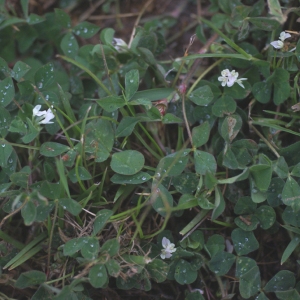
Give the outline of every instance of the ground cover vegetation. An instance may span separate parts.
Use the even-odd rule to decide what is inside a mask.
[[[299,22],[299,1],[255,0],[126,1],[121,0],[91,1],[65,0],[43,1],[8,1],[0,0],[0,249],[0,299],[187,299],[300,299],[299,263],[300,219],[299,63],[300,59]]]

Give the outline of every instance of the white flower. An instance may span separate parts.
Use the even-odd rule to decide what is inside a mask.
[[[33,109],[33,116],[42,116],[47,113],[45,112],[47,111],[40,111],[41,107],[41,105],[36,105]]]
[[[218,77],[218,81],[220,81],[222,86],[226,86],[231,87],[234,83],[237,77],[236,76],[235,78],[236,74],[231,72],[227,69],[226,69],[221,72],[221,75],[223,76]],[[238,72],[237,75],[238,77]]]
[[[54,122],[50,122],[55,116],[50,108],[46,111],[40,111],[41,107],[41,105],[36,105],[33,109],[33,116],[38,118],[36,118],[38,124],[51,124]]]
[[[221,75],[223,76],[218,77],[218,79],[221,83],[222,86],[226,86],[227,85],[229,87],[233,86],[234,82],[235,83],[239,84],[242,88],[245,88],[243,84],[242,83],[243,80],[247,80],[247,78],[242,78],[238,79],[238,77],[239,73],[234,70],[231,71],[231,72],[227,69],[226,69],[221,72]]]
[[[172,243],[170,243],[170,240],[165,237],[163,237],[162,241],[162,245],[164,249],[161,250],[161,254],[160,255],[162,259],[169,258],[173,255],[170,253],[172,253],[176,251],[175,245]]]
[[[50,120],[52,120],[55,116],[50,108],[49,108],[46,113],[47,114],[43,115],[43,118],[40,122],[39,120],[39,124],[51,124],[55,122],[50,122]]]
[[[290,34],[283,31],[283,32],[280,33],[280,35],[279,40],[275,41],[274,41],[270,43],[274,48],[279,49],[283,48],[285,39],[289,38],[290,37],[292,36]]]
[[[112,44],[117,51],[120,52],[127,52],[128,49],[128,45],[121,39],[117,38],[113,38]]]

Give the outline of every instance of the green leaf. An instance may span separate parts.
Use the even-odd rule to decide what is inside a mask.
[[[289,172],[289,168],[284,158],[285,157],[280,156],[277,161],[273,164],[273,168],[274,170],[277,174],[279,178],[284,178],[288,177]]]
[[[83,257],[87,259],[92,260],[96,259],[100,248],[98,239],[95,237],[86,237],[84,240],[83,245],[81,249],[81,253]]]
[[[184,151],[180,151],[170,154],[167,156],[161,159],[156,169],[156,175],[158,178],[162,176],[177,176],[181,174],[184,170],[185,169],[189,159],[188,155],[190,151],[191,150],[187,149]]]
[[[281,7],[281,6],[278,0],[268,0],[268,5],[270,14],[276,17],[276,18],[282,25],[286,20],[286,18],[282,12]]]
[[[281,68],[276,68],[271,78],[272,78],[272,82],[274,86],[274,91],[273,95],[274,95],[273,101],[275,105],[278,105],[282,103],[290,96],[290,92],[291,88],[289,84],[289,79],[290,75],[288,71]]]
[[[281,265],[287,261],[287,260],[294,251],[299,244],[300,242],[299,236],[297,236],[293,238],[287,246],[283,254],[282,253],[281,263],[280,263]]]
[[[256,229],[259,223],[259,221],[257,217],[253,215],[249,215],[251,216],[241,216],[234,219],[235,224],[240,228],[245,231],[252,231]]]
[[[21,0],[20,3],[21,1],[21,5],[24,16],[26,18],[28,17],[29,1],[30,0]]]
[[[276,20],[269,17],[247,17],[246,20],[247,20],[256,26],[260,29],[266,31],[271,31],[275,30],[279,27],[280,23]]]
[[[144,172],[139,172],[133,175],[128,175],[114,174],[110,179],[113,183],[120,184],[140,184],[145,182],[151,179],[152,178],[148,173]]]
[[[172,93],[175,93],[175,90],[172,88],[155,88],[153,89],[145,90],[136,92],[134,96],[132,97],[131,101],[143,98],[152,101],[160,100],[164,98],[169,98]]]
[[[275,292],[276,297],[280,300],[300,300],[300,296],[297,290],[296,289],[292,289],[292,290],[283,291],[279,291]]]
[[[105,28],[101,31],[100,36],[100,38],[102,42],[106,45],[111,45],[112,43],[113,38],[114,36],[115,30],[111,28]]]
[[[13,150],[12,146],[5,140],[0,140],[0,166],[3,167],[7,166],[7,163],[10,156]]]
[[[259,292],[261,285],[261,281],[260,272],[258,266],[255,266],[252,268],[247,272],[243,274],[240,278],[239,285],[239,289],[242,297],[247,299],[253,296]]]
[[[245,99],[251,92],[251,86],[248,81],[243,81],[244,88],[237,84],[235,84],[231,87],[224,86],[224,94],[233,98],[234,99]],[[242,76],[241,76],[239,77],[244,77]]]
[[[172,183],[176,189],[176,190],[182,194],[190,194],[194,192],[198,186],[199,178],[195,173],[183,173],[179,175],[174,177],[173,178]]]
[[[127,100],[130,100],[135,93],[137,92],[139,85],[139,71],[135,69],[133,70],[131,70],[125,74],[125,93]]]
[[[282,199],[283,203],[287,205],[292,207],[294,211],[298,211],[300,208],[299,200],[300,198],[300,187],[296,181],[291,177],[288,177],[284,186],[282,193]]]
[[[254,232],[247,232],[239,228],[237,228],[233,230],[231,235],[235,250],[238,255],[245,255],[258,249],[259,245],[253,233]]]
[[[200,106],[207,106],[213,100],[214,96],[212,92],[210,87],[207,85],[205,85],[195,90],[189,95],[189,99],[196,104]]]
[[[5,108],[1,108],[0,113],[0,135],[4,138],[7,134],[9,130],[11,122],[11,118],[10,114]]]
[[[25,63],[21,61],[17,61],[19,62],[16,62],[13,68],[13,78],[18,81],[22,81],[20,80],[24,78],[23,77],[31,68],[30,66]]]
[[[267,192],[267,200],[269,205],[273,207],[276,207],[282,204],[281,198],[282,200],[282,193],[285,182],[281,179],[277,177],[273,178],[272,179],[269,188]]]
[[[71,19],[69,15],[63,10],[58,8],[56,8],[54,9],[55,13],[55,19],[57,23],[61,26],[65,28],[70,28],[71,26]]]
[[[15,95],[15,91],[13,82],[11,78],[9,77],[6,78],[0,82],[0,105],[3,107],[5,107],[13,101]]]
[[[236,137],[240,130],[242,126],[242,120],[240,116],[238,115],[230,115],[232,116],[227,116],[222,123],[221,128],[221,135],[224,139],[226,142],[231,143],[235,137]]]
[[[224,179],[219,179],[218,182],[220,184],[231,184],[235,182],[241,181],[247,179],[249,175],[249,170],[248,168],[244,170],[243,171],[243,172],[236,176],[230,178]]]
[[[77,55],[79,48],[78,42],[73,34],[69,32],[63,37],[61,41],[60,46],[64,54],[68,57],[75,58],[76,54]]]
[[[255,165],[250,167],[250,171],[253,178],[256,186],[259,190],[263,192],[267,191],[271,181],[272,174],[272,170],[271,166],[263,164],[259,164],[261,165]]]
[[[235,255],[232,254],[227,252],[222,251],[220,252],[219,252],[215,255],[212,258],[208,263],[208,268],[218,276],[221,276],[226,274],[230,269],[235,261]]]
[[[255,212],[257,205],[257,204],[251,201],[251,197],[245,196],[239,198],[234,208],[234,213],[238,215],[248,214],[252,214]]]
[[[204,247],[206,251],[207,251],[211,258],[215,256],[218,252],[223,252],[223,251],[225,248],[225,244],[224,237],[220,235],[216,234],[214,234],[208,238],[208,240]]]
[[[179,123],[179,124],[183,123],[183,120],[180,118],[170,113],[166,113],[163,118],[162,121],[163,124],[174,124]]]
[[[45,65],[38,69],[34,76],[35,82],[36,87],[41,90],[43,90],[47,87],[53,83],[54,79],[54,70],[53,63],[49,63]]]
[[[215,208],[213,210],[211,218],[212,220],[216,220],[224,211],[225,207],[225,202],[222,194],[218,186],[216,186],[215,189]]]
[[[31,25],[37,24],[45,21],[45,18],[36,14],[32,13],[31,13],[27,19],[28,24]]]
[[[291,175],[296,177],[300,177],[300,163],[296,164],[293,168],[291,172]]]
[[[126,116],[124,117],[123,117],[118,126],[116,130],[116,138],[121,137],[125,137],[130,135],[134,129],[135,125],[139,122],[139,118]]]
[[[54,157],[62,154],[63,153],[68,151],[71,148],[65,145],[53,142],[46,142],[40,146],[40,154],[45,156],[48,157]]]
[[[80,204],[74,200],[69,198],[61,198],[63,199],[59,199],[59,204],[63,209],[68,211],[69,212],[73,215],[75,216],[79,214],[80,213],[82,209]]]
[[[278,272],[275,276],[271,278],[269,282],[265,285],[264,290],[266,292],[271,292],[284,291],[292,289],[295,285],[296,281],[295,276],[291,271],[283,270]]]
[[[183,259],[180,259],[177,263],[175,269],[175,273],[174,275],[175,279],[178,283],[182,285],[186,284],[190,284],[194,282],[196,280],[197,276],[197,271],[193,270],[191,264]]]
[[[148,99],[144,98],[138,98],[140,99],[132,100],[126,104],[129,105],[143,105],[147,111],[148,110],[151,109],[152,105],[152,102]]]
[[[273,208],[269,206],[265,205],[263,205],[256,209],[255,216],[259,219],[260,223],[260,226],[265,230],[270,228],[275,223],[276,219],[276,214]]]
[[[109,219],[113,214],[113,211],[105,209],[103,209],[99,212],[98,211],[97,216],[94,221],[93,226],[93,234],[95,235],[99,233],[102,230]]]
[[[256,262],[254,259],[247,257],[240,256],[242,257],[238,257],[236,261],[236,267],[235,276],[239,278],[243,276],[246,273],[250,271],[253,267],[257,266]]]
[[[22,209],[21,212],[21,214],[24,220],[24,224],[27,226],[31,225],[35,220],[36,218],[37,212],[36,205],[32,202],[34,201],[29,200]]]
[[[125,104],[124,98],[120,96],[109,96],[107,97],[101,98],[101,99],[96,101],[104,110],[108,112],[112,112],[124,106]]]
[[[39,286],[39,287],[32,297],[31,300],[41,300],[39,299],[48,300],[52,300],[53,298],[53,293],[45,287],[42,285]]]
[[[207,171],[211,172],[214,174],[216,171],[217,165],[214,156],[207,152],[202,151],[198,150],[195,150],[194,154],[195,166],[196,171],[198,174],[205,175]]]
[[[235,101],[234,101],[232,97],[225,95],[223,95],[215,102],[212,108],[212,112],[215,116],[219,117],[223,117],[224,113],[226,115],[231,114],[235,112],[237,106]]]
[[[200,125],[193,128],[192,130],[192,134],[193,146],[197,148],[203,145],[208,141],[210,133],[210,126],[208,122],[206,121]]]
[[[72,183],[74,183],[78,182],[77,174],[75,174],[78,172],[79,179],[83,181],[92,179],[92,177],[90,173],[84,167],[80,166],[78,166],[78,168],[76,167],[69,171],[68,176],[70,179]],[[77,169],[77,172],[76,171]]]
[[[167,212],[170,207],[173,207],[173,198],[169,191],[161,184],[157,187],[154,183],[152,187],[152,191],[151,200],[152,206],[156,212],[158,212],[162,217],[166,216],[166,210]]]
[[[86,242],[87,244],[87,237],[79,237],[81,238],[76,238],[68,241],[66,242],[63,248],[63,252],[64,256],[71,256],[80,250],[82,250],[81,249]]]
[[[105,266],[100,264],[92,267],[89,272],[89,280],[91,284],[94,288],[99,288],[103,287],[108,280],[107,272]]]
[[[40,191],[41,194],[46,197],[53,200],[55,199],[59,199],[62,191],[62,186],[58,183],[52,183],[45,181],[44,181],[41,186]]]
[[[115,153],[112,155],[112,159],[110,165],[113,171],[114,171],[119,174],[126,175],[131,175],[135,174],[141,170],[143,168],[145,161],[143,154],[135,150],[126,150],[121,152]]]
[[[113,259],[109,259],[105,264],[105,265],[110,276],[117,277],[119,276],[121,269],[120,265],[117,261]]]
[[[85,148],[85,152],[90,153],[92,158],[95,158],[95,162],[102,162],[106,160],[109,156],[113,146],[114,142],[114,132],[112,126],[110,122],[103,119],[96,120],[98,121],[88,123],[85,131],[86,137]]]
[[[197,197],[197,202],[199,206],[203,209],[207,209],[207,210],[215,208],[215,205],[208,200],[204,195],[199,195],[201,196]]]
[[[43,283],[47,280],[46,275],[45,273],[40,271],[33,270],[31,271],[23,272],[19,277],[16,282],[15,285],[16,288],[22,289],[26,288],[30,286],[39,285]]]
[[[99,26],[96,25],[86,21],[83,22],[73,27],[73,33],[83,38],[90,38],[96,34],[100,29]]]
[[[165,262],[159,259],[155,259],[150,262],[150,263],[146,265],[146,268],[151,278],[153,278],[156,282],[160,283],[166,280],[169,269],[169,265]]]
[[[252,91],[255,98],[255,99],[261,103],[268,103],[270,100],[271,99],[272,87],[271,83],[268,81],[264,82],[258,82],[253,85],[253,87]]]
[[[244,139],[246,140],[238,140],[232,143],[231,145],[231,149],[239,165],[239,166],[244,168],[251,162],[252,162],[253,157],[257,152],[258,147],[256,143],[252,140],[248,140]]]
[[[101,253],[106,253],[111,257],[116,255],[119,251],[120,245],[117,239],[115,238],[106,241],[101,248]]]

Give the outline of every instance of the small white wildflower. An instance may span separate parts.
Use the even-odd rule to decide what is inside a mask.
[[[226,69],[221,72],[221,75],[223,76],[218,77],[218,81],[220,81],[222,86],[226,86],[231,87],[234,83],[236,79],[235,75],[232,75],[230,71],[227,69]]]
[[[222,86],[226,86],[227,85],[229,87],[233,86],[234,82],[235,83],[239,84],[242,88],[245,88],[242,82],[243,80],[247,80],[247,78],[242,78],[238,79],[239,73],[234,70],[231,71],[231,72],[227,69],[226,69],[221,72],[221,75],[223,76],[218,77],[219,82],[220,81]]]
[[[128,44],[127,46],[126,42],[121,39],[117,38],[113,38],[112,44],[117,51],[120,52],[127,52],[128,48]]]
[[[275,41],[274,41],[270,43],[274,48],[279,49],[283,48],[285,39],[289,38],[290,37],[292,36],[290,34],[283,31],[283,32],[280,33],[280,35],[279,40]]]
[[[175,245],[174,244],[170,242],[170,240],[165,237],[163,237],[162,241],[162,245],[164,249],[161,250],[161,254],[160,255],[162,259],[169,258],[172,256],[171,252],[172,253],[176,251]]]
[[[36,105],[33,109],[33,116],[38,118],[36,118],[38,124],[51,124],[54,122],[50,122],[55,116],[50,108],[46,111],[40,111],[41,107],[41,105]]]
[[[46,111],[40,111],[41,107],[41,105],[36,105],[33,109],[33,116],[42,116],[46,114]]]
[[[49,108],[41,121],[39,121],[39,124],[51,124],[55,122],[50,122],[50,120],[52,120],[55,116],[50,108]]]

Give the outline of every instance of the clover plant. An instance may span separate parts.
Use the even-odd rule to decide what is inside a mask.
[[[96,22],[74,18],[71,7],[83,7],[83,1],[56,1],[57,7],[39,16],[30,0],[21,0],[17,9],[1,0],[0,5],[0,167],[0,239],[1,299],[87,299],[127,299],[131,295],[151,295],[157,299],[300,299],[299,262],[300,224],[299,87],[300,43],[297,21],[300,14],[298,1],[229,0],[187,1],[186,8],[198,6],[198,13],[191,15],[191,27],[183,33],[189,42],[174,55],[171,44],[179,38],[176,28],[179,21],[171,14],[144,16],[151,1],[140,9],[131,35],[121,34],[119,28],[99,27]],[[108,14],[113,7],[125,8],[123,1],[102,1],[101,11]]]

